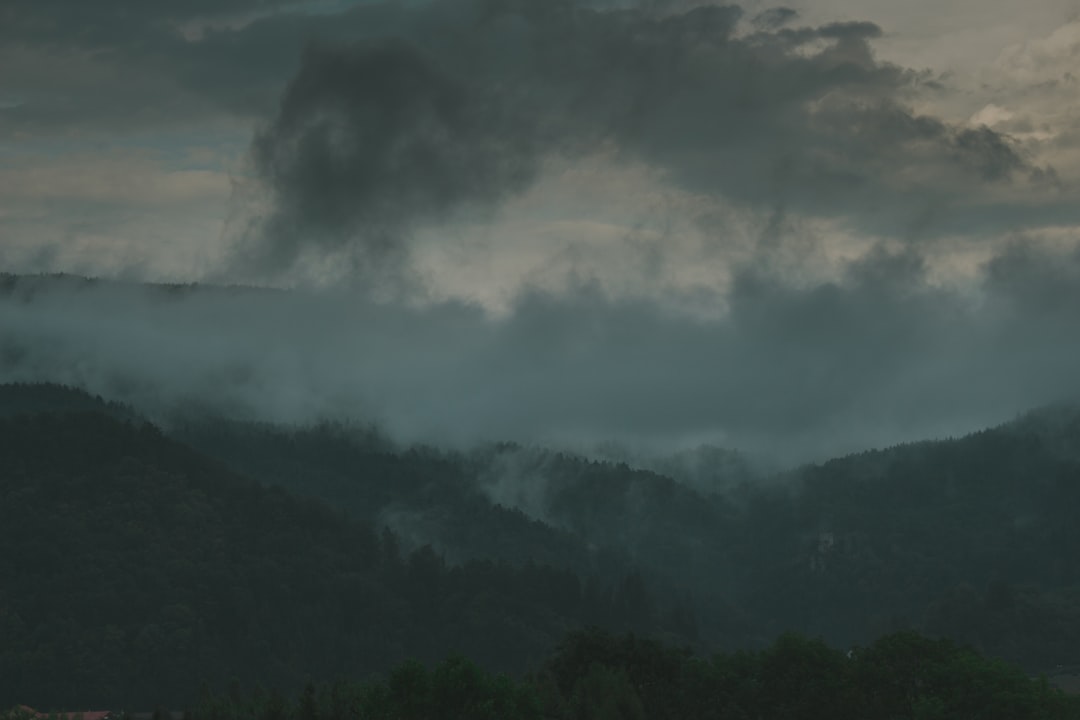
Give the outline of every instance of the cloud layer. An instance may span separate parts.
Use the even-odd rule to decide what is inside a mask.
[[[450,303],[411,309],[371,302],[356,294],[300,295],[274,291],[148,290],[139,286],[22,280],[9,287],[0,306],[0,380],[55,380],[83,386],[164,417],[178,409],[205,407],[232,415],[298,422],[340,415],[378,422],[399,440],[465,444],[498,438],[579,446],[608,439],[663,451],[709,441],[790,461],[923,437],[974,430],[1040,404],[1077,398],[1080,388],[1075,371],[1080,345],[1072,329],[1080,304],[1080,251],[1075,241],[1069,252],[1034,251],[1019,244],[986,264],[978,293],[962,294],[932,285],[917,254],[877,252],[848,266],[842,280],[795,289],[775,278],[749,272],[737,276],[727,317],[706,321],[666,311],[652,303],[616,301],[587,286],[567,295],[523,295],[508,316],[495,320],[475,308]]]
[[[401,438],[467,443],[492,437],[566,443],[611,439],[667,447],[707,441],[795,458],[968,429],[1077,393],[1078,347],[1069,322],[1080,308],[1080,125],[1071,60],[1080,41],[1075,22],[1047,20],[1059,0],[1043,0],[1026,41],[1002,30],[1001,48],[977,47],[988,68],[921,67],[907,7],[820,0],[778,7],[755,3],[505,0],[325,3],[9,0],[0,11],[0,263],[14,271],[72,271],[133,279],[209,280],[307,288],[300,292],[210,290],[166,293],[125,284],[15,286],[0,302],[0,378],[74,382],[157,413],[201,403],[238,415],[302,421],[329,414],[375,419]],[[948,0],[925,48],[942,59],[945,36],[962,46],[969,0]],[[997,28],[1014,12],[995,3],[984,15]]]
[[[1035,164],[1017,141],[990,128],[958,125],[912,111],[908,101],[931,77],[876,60],[871,44],[883,31],[871,22],[848,22],[796,28],[792,11],[774,10],[753,18],[750,32],[737,32],[744,13],[735,6],[706,5],[668,13],[645,7],[597,10],[581,3],[433,1],[392,19],[381,9],[358,8],[370,37],[308,49],[271,123],[255,139],[256,174],[271,191],[272,210],[245,240],[257,274],[267,262],[284,271],[305,251],[405,252],[416,226],[453,223],[454,211],[498,208],[498,202],[523,191],[551,158],[583,158],[605,145],[615,162],[643,163],[663,173],[670,188],[734,202],[772,215],[835,219],[857,232],[908,239],[979,230],[988,225],[1038,226],[1038,217],[1075,219],[1075,210],[1059,198],[1060,184],[1054,168]],[[390,44],[379,34],[380,24],[397,39]]]

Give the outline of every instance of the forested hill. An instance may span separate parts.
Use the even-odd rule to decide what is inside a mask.
[[[719,483],[715,491],[683,485],[656,473],[538,448],[501,444],[464,454],[416,448],[397,450],[376,435],[337,427],[288,429],[220,422],[196,424],[177,430],[185,440],[248,474],[322,499],[377,522],[390,523],[415,543],[432,542],[456,558],[496,556],[514,563],[537,557],[578,570],[637,567],[668,603],[692,606],[703,644],[714,647],[760,646],[786,629],[820,635],[846,646],[903,627],[945,634],[1038,670],[1077,662],[1075,647],[1080,647],[1080,526],[1072,517],[1080,502],[1080,413],[1070,406],[1039,411],[1002,426],[962,438],[911,444],[810,465],[760,482]]]
[[[714,654],[706,658],[650,640],[589,630],[569,634],[538,672],[521,681],[485,674],[466,658],[452,656],[431,669],[413,662],[398,665],[384,681],[309,684],[292,700],[277,694],[257,693],[207,698],[190,712],[192,720],[394,720],[405,718],[450,718],[466,720],[717,720],[895,720],[899,719],[1072,720],[1080,719],[1080,697],[1070,697],[1041,678],[1031,679],[1019,669],[942,640],[902,631],[878,638],[872,645],[847,651],[830,648],[823,642],[786,633],[762,651]],[[13,712],[0,720],[33,720],[24,713]]]
[[[909,628],[951,637],[1038,672],[1080,661],[1080,527],[1072,517],[1080,502],[1080,413],[1069,407],[1047,409],[968,437],[900,446],[807,466],[764,481],[721,482],[716,490],[687,486],[658,473],[539,448],[502,444],[465,452],[398,447],[370,428],[331,425],[295,429],[193,416],[160,430],[117,419],[116,410],[79,392],[37,386],[0,388],[0,406],[17,395],[24,411],[39,390],[46,410],[63,410],[65,392],[77,412],[95,406],[111,415],[51,415],[3,424],[5,467],[23,468],[4,477],[4,491],[39,504],[14,511],[20,523],[53,530],[30,538],[5,523],[5,543],[30,543],[27,553],[71,559],[54,537],[60,527],[94,558],[60,567],[63,587],[117,588],[147,596],[138,615],[82,615],[61,607],[45,619],[35,601],[38,582],[2,603],[5,627],[19,627],[24,656],[4,655],[3,661],[45,675],[58,657],[67,659],[65,617],[85,634],[86,658],[94,658],[110,625],[129,659],[125,673],[147,667],[158,633],[169,638],[177,604],[190,611],[189,667],[286,683],[304,673],[378,669],[405,656],[435,657],[454,647],[492,668],[521,669],[548,651],[563,629],[593,622],[680,637],[704,650],[765,646],[787,629],[823,637],[839,647],[863,644],[886,632]],[[157,542],[118,542],[117,517]],[[37,564],[15,564],[4,558],[4,578],[27,578]],[[162,679],[178,692],[195,675],[189,670]],[[199,516],[188,525],[168,508],[187,505]],[[205,549],[211,537],[220,537],[231,554]],[[183,573],[209,576],[195,593]],[[110,559],[115,552],[136,554],[125,566]],[[97,456],[87,448],[97,445],[113,449]]]
[[[134,424],[96,412],[29,414],[0,422],[0,617],[0,708],[19,703],[48,707],[185,705],[192,702],[204,680],[219,688],[234,677],[245,684],[292,688],[308,677],[365,676],[409,657],[431,660],[462,651],[493,670],[523,671],[545,655],[567,629],[595,623],[652,634],[664,629],[636,609],[652,605],[641,582],[608,590],[572,573],[528,564],[516,568],[480,561],[450,568],[429,546],[403,556],[398,540],[314,501],[305,501],[239,476],[169,438],[149,424]]]
[[[11,383],[0,385],[0,418],[10,418],[21,415],[32,415],[48,413],[96,412],[116,418],[134,420],[139,417],[131,408],[72,388],[51,384]]]
[[[1080,415],[1075,408],[1052,408],[960,439],[921,443],[866,453],[799,470],[791,479],[795,490],[782,505],[789,514],[787,548],[781,555],[800,557],[796,592],[813,614],[841,623],[845,611],[888,608],[894,624],[918,624],[1034,667],[1074,663],[1080,636],[1080,525],[1075,520],[1075,508],[1080,507]]]

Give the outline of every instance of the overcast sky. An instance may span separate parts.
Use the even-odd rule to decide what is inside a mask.
[[[236,283],[295,291],[163,300],[143,297],[135,287],[42,293],[0,305],[0,372],[5,379],[60,379],[146,404],[201,399],[251,414],[305,420],[328,412],[373,418],[408,438],[465,442],[494,437],[541,441],[616,439],[665,447],[710,442],[796,458],[974,429],[1040,404],[1077,397],[1080,381],[1080,28],[1079,0],[803,0],[717,5],[689,0],[445,0],[264,2],[260,0],[6,0],[0,7],[0,270],[15,273],[63,272],[133,281]]]

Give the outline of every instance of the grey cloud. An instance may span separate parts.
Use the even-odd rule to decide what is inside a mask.
[[[1009,178],[1016,172],[1025,168],[1026,164],[1006,137],[983,126],[976,129],[963,129],[952,136],[950,143],[961,162],[967,163],[985,179],[992,181]]]
[[[38,293],[30,301],[0,300],[0,379],[50,379],[74,383],[159,413],[194,402],[240,416],[303,421],[334,414],[379,422],[397,439],[468,443],[498,438],[574,445],[607,439],[662,450],[705,441],[792,460],[977,429],[1038,405],[1079,396],[1080,343],[1073,328],[1080,305],[1080,253],[1050,255],[1029,249],[1007,251],[986,266],[981,297],[933,285],[919,254],[878,251],[855,263],[838,281],[795,287],[763,270],[741,272],[729,297],[730,313],[722,320],[700,321],[644,301],[615,301],[588,285],[569,295],[522,295],[509,317],[496,321],[469,307],[451,304],[408,309],[348,295],[312,296],[285,293],[205,292],[165,295],[109,285]]]
[[[1032,247],[1029,240],[1020,237],[1011,243],[1005,251],[994,258],[987,265],[986,283],[988,294],[998,302],[1000,311],[1028,319],[1037,326],[1047,320],[1063,319],[1080,307],[1080,245],[1074,246],[1070,253],[1048,255]]]
[[[11,0],[0,7],[0,82],[26,95],[23,106],[0,117],[0,131],[40,134],[66,132],[72,128],[99,133],[164,128],[200,123],[228,113],[248,117],[269,111],[308,37],[333,27],[332,19],[302,13],[306,0],[286,3],[266,0],[172,0],[168,1],[110,0],[83,2],[76,0]],[[197,42],[184,36],[189,24],[211,23]],[[248,17],[236,29],[228,21]]]
[[[66,48],[75,46],[88,48],[129,47],[154,41],[151,30],[191,19],[227,16],[242,13],[272,12],[288,5],[301,5],[308,0],[286,3],[279,0],[170,0],[159,2],[145,2],[141,0],[97,0],[90,2],[75,0],[6,0],[0,12],[0,37],[24,43],[39,43]]]
[[[161,78],[157,95],[146,81],[140,114],[134,100],[116,92],[114,117],[141,115],[155,102],[177,111],[168,100],[179,88],[192,106],[199,95],[228,112],[266,113],[308,41],[337,46],[400,39],[422,49],[453,82],[513,94],[514,105],[533,115],[546,143],[585,150],[608,138],[627,151],[671,170],[675,178],[698,187],[764,203],[773,202],[774,175],[800,169],[810,188],[795,175],[785,194],[808,210],[857,213],[859,203],[844,203],[845,177],[889,193],[876,161],[903,161],[912,143],[932,142],[949,151],[944,135],[931,139],[905,132],[891,137],[874,105],[885,102],[914,125],[923,120],[901,108],[916,75],[875,60],[869,43],[882,32],[873,23],[853,22],[793,29],[791,12],[780,7],[759,16],[758,31],[743,38],[733,34],[742,14],[738,7],[705,4],[681,10],[677,4],[660,11],[648,3],[606,4],[525,0],[433,0],[422,4],[366,3],[334,16],[297,13],[293,5],[236,29],[220,28],[191,43],[180,37],[173,23],[207,14],[265,10],[277,4],[244,0],[223,4],[201,2],[145,3],[123,0],[94,3],[20,1],[8,5],[7,33],[22,46],[94,49],[96,61],[138,68],[144,76]],[[1002,135],[985,134],[955,137],[956,165],[971,168],[975,181],[999,178],[1026,165]],[[808,55],[799,50],[814,41],[828,41],[832,46]],[[820,189],[832,178],[833,199],[823,205]],[[833,112],[809,111],[821,101],[833,105]],[[878,145],[859,142],[865,133],[880,136]],[[921,152],[896,169],[925,161]],[[311,82],[311,68],[299,70]]]
[[[474,88],[444,73],[417,49],[398,41],[340,49],[312,48],[305,54],[301,69],[290,83],[274,121],[258,134],[253,146],[256,168],[274,192],[275,210],[260,230],[266,239],[256,260],[273,270],[290,267],[303,244],[318,243],[331,250],[352,242],[374,258],[393,251],[399,237],[415,222],[442,220],[460,206],[486,207],[527,184],[535,173],[536,157],[527,123],[498,93]]]
[[[793,9],[786,7],[769,8],[755,15],[751,22],[754,27],[760,30],[771,31],[778,29],[793,21],[798,17],[798,13]]]
[[[837,39],[849,42],[854,41],[862,41],[867,39],[881,37],[882,29],[876,23],[863,21],[852,21],[850,22],[839,22],[829,23],[819,28],[816,32],[820,37]]]
[[[916,73],[876,61],[870,43],[883,32],[872,22],[847,22],[800,28],[764,26],[747,37],[734,34],[743,12],[735,6],[704,5],[683,11],[659,12],[645,5],[600,9],[578,2],[436,0],[409,11],[388,12],[383,6],[358,8],[338,21],[366,38],[351,46],[328,46],[307,55],[285,93],[276,119],[254,142],[254,156],[277,205],[265,224],[266,238],[253,251],[282,270],[304,249],[391,249],[406,256],[408,226],[449,220],[462,205],[491,206],[526,187],[547,154],[579,155],[612,141],[622,154],[666,170],[671,180],[693,191],[714,194],[778,212],[843,218],[859,229],[909,237],[932,234],[954,217],[976,216],[985,206],[989,184],[1043,179],[1008,137],[986,128],[962,128],[909,111],[902,101],[920,80]],[[377,39],[385,35],[406,38],[388,44]],[[378,126],[394,116],[393,130]],[[451,105],[433,98],[457,96]],[[393,153],[408,147],[404,162]]]
[[[275,207],[240,247],[250,275],[279,272],[305,253],[350,256],[363,270],[387,262],[408,264],[408,234],[416,225],[450,223],[464,211],[489,211],[527,186],[550,155],[581,157],[601,146],[617,148],[618,158],[653,166],[682,188],[735,201],[778,217],[801,216],[836,218],[857,232],[924,240],[943,233],[974,233],[1001,225],[1020,230],[1076,217],[1075,205],[1049,191],[1056,180],[1051,168],[1034,167],[1009,137],[987,128],[960,127],[911,111],[907,101],[928,77],[875,59],[872,45],[883,29],[865,21],[798,27],[792,13],[780,7],[750,20],[751,33],[740,35],[741,9],[713,4],[515,0],[433,0],[424,3],[366,2],[334,15],[307,14],[290,5],[237,28],[219,27],[190,42],[179,35],[173,23],[205,14],[267,10],[273,5],[242,0],[223,5],[195,1],[166,4],[113,0],[100,4],[20,1],[6,6],[8,36],[31,55],[11,76],[22,97],[41,57],[60,57],[65,48],[93,49],[92,58],[70,75],[57,72],[55,99],[32,96],[18,108],[0,109],[0,132],[97,127],[109,132],[189,122],[221,115],[269,119],[253,144],[253,155]],[[1049,190],[1037,204],[1021,192],[1013,199],[1000,188],[1033,184]],[[407,117],[392,133],[376,126],[392,116]],[[399,73],[412,73],[410,83],[388,93]]]

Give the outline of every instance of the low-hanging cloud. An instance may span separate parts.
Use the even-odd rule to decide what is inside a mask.
[[[508,316],[494,320],[476,308],[450,303],[419,308],[375,303],[361,296],[213,290],[167,292],[107,284],[54,287],[47,282],[31,295],[22,280],[0,302],[0,379],[65,381],[128,402],[159,417],[193,405],[236,416],[303,422],[330,415],[377,422],[399,440],[462,444],[494,439],[575,444],[608,439],[664,451],[705,441],[791,460],[976,429],[1045,403],[1076,398],[1080,388],[1075,371],[1080,345],[1072,328],[1077,311],[1080,253],[1011,248],[986,264],[978,289],[968,292],[931,284],[924,260],[915,253],[878,251],[854,263],[839,280],[797,287],[758,271],[741,271],[729,296],[730,312],[722,319],[706,321],[672,312],[653,302],[614,300],[587,286],[567,295],[522,295]]]

